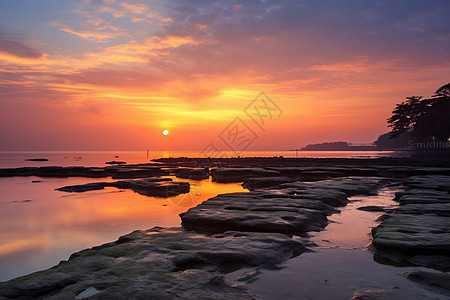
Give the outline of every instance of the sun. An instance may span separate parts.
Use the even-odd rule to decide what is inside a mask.
[[[163,135],[168,135],[169,133],[170,132],[166,129],[164,130],[163,131]]]

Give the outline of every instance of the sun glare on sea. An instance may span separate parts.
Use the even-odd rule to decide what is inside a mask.
[[[163,135],[168,135],[169,133],[169,131],[167,130],[163,130]]]

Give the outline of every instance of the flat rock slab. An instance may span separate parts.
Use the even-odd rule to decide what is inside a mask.
[[[415,203],[413,204],[404,204],[397,208],[394,212],[401,214],[419,215],[428,214],[434,214],[446,217],[450,217],[450,203]]]
[[[246,180],[251,177],[276,177],[280,175],[278,171],[263,169],[265,168],[212,168],[210,171],[212,177],[212,181],[221,183],[242,182]]]
[[[344,172],[340,172],[341,169],[333,167],[326,168],[324,167],[320,168],[302,167],[285,167],[281,168],[268,168],[268,169],[276,171],[280,173],[280,175],[295,178],[301,181],[311,181],[324,180],[329,179],[335,177],[342,177],[346,175]]]
[[[379,226],[372,229],[374,252],[375,256],[386,258],[394,262],[405,262],[442,269],[450,269],[450,218],[431,214],[414,215],[404,214],[395,214],[385,219]]]
[[[176,175],[176,177],[181,178],[195,180],[201,180],[209,178],[210,175],[207,169],[203,168],[188,168],[184,167],[182,168],[178,168],[173,171]]]
[[[160,164],[119,165],[118,165],[102,167],[84,167],[80,166],[70,167],[53,166],[39,167],[33,167],[11,168],[0,169],[0,177],[27,176],[50,177],[64,178],[71,177],[101,178],[110,176],[114,179],[125,179],[144,178],[174,174],[178,177],[199,180],[205,179],[209,177],[209,173],[203,168],[193,168],[172,166],[169,168]]]
[[[406,263],[425,266],[442,270],[450,270],[450,196],[447,184],[450,177],[442,175],[422,175],[412,177],[406,181],[405,185],[411,189],[397,193],[395,198],[399,203],[399,207],[392,210],[394,214],[384,215],[382,223],[372,230],[374,251],[377,260],[384,259],[397,263]]]
[[[363,291],[355,292],[351,299],[354,300],[401,300],[405,299],[412,300],[422,300],[427,299],[429,300],[434,299],[432,300],[444,299],[442,296],[438,298],[433,297],[434,295],[430,297],[430,294],[426,291],[416,291],[418,290],[411,291],[407,289],[397,287],[393,287],[388,289],[371,289]]]
[[[387,180],[379,177],[370,177],[350,176],[352,177],[337,178],[330,180],[325,180],[321,181],[304,183],[305,182],[298,182],[282,184],[281,187],[285,192],[292,194],[301,194],[303,190],[314,189],[339,191],[344,193],[348,196],[361,195],[376,195],[383,181]]]
[[[419,270],[415,270],[407,273],[405,275],[406,278],[413,281],[427,286],[440,288],[445,290],[450,297],[450,274],[446,273],[440,273],[424,271]]]
[[[114,187],[122,189],[130,189],[137,193],[148,196],[161,197],[170,197],[189,192],[190,190],[190,184],[187,182],[174,182],[169,178],[147,178],[139,180],[131,180],[111,182],[98,182],[79,185],[67,186],[56,189],[57,190],[67,192],[84,192],[94,190],[100,190],[106,187]]]
[[[252,192],[248,193],[240,193],[222,194],[210,199],[180,215],[182,220],[182,225],[185,229],[213,233],[221,232],[229,230],[259,232],[276,232],[288,234],[300,234],[309,231],[317,231],[323,229],[328,223],[327,216],[338,211],[330,205],[325,202],[318,199],[317,195],[297,195],[297,196],[267,192]]]
[[[86,177],[97,178],[104,177],[108,176],[108,175],[104,168],[90,167],[72,167],[50,166],[44,167],[32,167],[10,168],[0,169],[0,177],[27,176],[52,177],[64,178],[67,177]]]
[[[287,259],[303,253],[306,249],[302,244],[282,234],[273,234],[232,232],[211,236],[185,232],[179,228],[167,229],[156,227],[146,231],[136,231],[120,238],[115,242],[74,253],[69,259],[50,269],[14,279],[0,284],[0,299],[81,299],[82,294],[89,294],[91,300],[100,299],[256,299],[241,285],[232,285],[226,282],[220,272],[232,271],[242,267],[259,267],[276,268]]]
[[[263,188],[274,187],[278,186],[284,183],[290,183],[296,181],[294,178],[286,177],[256,177],[248,179],[242,184],[243,187],[252,191],[255,190]]]
[[[249,193],[236,193],[220,195],[210,199],[180,215],[182,220],[182,225],[185,229],[211,233],[223,232],[228,230],[258,232],[277,232],[287,234],[296,234],[303,235],[309,231],[318,231],[324,228],[328,223],[327,216],[338,211],[334,207],[345,206],[349,201],[346,196],[359,194],[368,195],[376,194],[381,185],[383,179],[376,177],[354,177],[349,177],[305,183],[292,180],[286,177],[276,177],[256,178],[246,181],[256,190]]]
[[[410,190],[396,193],[396,197],[394,200],[398,201],[399,205],[412,204],[427,204],[446,203],[450,203],[450,193],[445,191],[438,191],[426,189],[412,189]]]
[[[421,176],[412,176],[410,179],[406,184],[411,188],[428,189],[450,192],[450,176],[440,175],[423,175]]]

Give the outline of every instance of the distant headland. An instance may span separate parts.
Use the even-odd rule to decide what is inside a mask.
[[[374,151],[378,150],[377,146],[375,144],[359,145],[354,145],[350,143],[342,141],[339,141],[335,142],[327,142],[316,144],[310,144],[298,150],[303,151]]]

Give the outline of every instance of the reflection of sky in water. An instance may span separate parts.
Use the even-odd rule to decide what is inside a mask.
[[[79,250],[115,240],[120,236],[138,229],[148,229],[155,226],[167,227],[180,225],[181,221],[178,215],[201,202],[220,193],[246,191],[238,184],[214,184],[210,179],[199,182],[182,179],[176,180],[187,181],[194,187],[190,193],[166,199],[143,196],[128,190],[120,190],[112,187],[102,190],[79,193],[67,193],[53,190],[62,186],[112,180],[108,178],[49,178],[27,177],[0,178],[0,188],[2,192],[0,200],[0,275],[0,281],[50,267],[68,258],[70,254]],[[35,179],[43,182],[32,183]]]
[[[351,299],[355,291],[362,291],[372,289],[378,290],[382,289],[391,290],[394,286],[403,294],[402,299],[447,299],[446,297],[423,289],[415,283],[406,279],[402,274],[417,269],[426,269],[419,267],[408,267],[398,268],[388,265],[382,265],[374,261],[372,253],[366,249],[371,241],[370,229],[379,223],[375,221],[382,213],[357,210],[358,207],[373,205],[390,207],[397,204],[393,201],[395,190],[391,189],[384,189],[376,196],[355,196],[350,198],[351,202],[346,207],[340,208],[342,213],[332,215],[329,219],[334,221],[328,225],[324,231],[312,233],[310,239],[319,246],[310,248],[316,252],[310,253],[304,253],[286,262],[286,268],[274,271],[264,269],[256,281],[249,284],[252,292],[258,295],[265,295],[264,299],[313,299],[317,300],[326,299]],[[235,279],[246,270],[227,275],[231,279]]]

